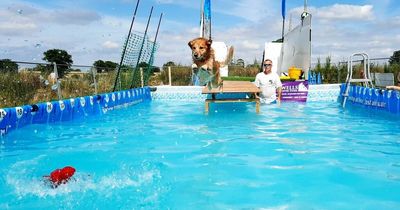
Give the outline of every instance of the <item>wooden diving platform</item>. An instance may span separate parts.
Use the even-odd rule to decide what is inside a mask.
[[[202,94],[210,94],[212,95],[212,99],[206,99],[205,102],[205,112],[208,113],[209,111],[209,104],[212,103],[226,103],[249,102],[255,102],[256,106],[256,113],[259,113],[260,105],[260,100],[257,96],[256,94],[261,92],[259,88],[252,83],[248,81],[223,81],[223,85],[220,89],[216,88],[209,90],[207,86],[205,86],[202,90]],[[217,99],[216,96],[218,94],[223,94],[226,93],[244,93],[249,94],[254,96],[251,98],[231,98]]]

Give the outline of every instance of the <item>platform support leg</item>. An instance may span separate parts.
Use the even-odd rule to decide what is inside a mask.
[[[259,113],[260,111],[260,100],[258,100],[260,99],[256,100],[256,113]]]
[[[209,103],[207,100],[205,103],[205,113],[208,113],[209,111]]]

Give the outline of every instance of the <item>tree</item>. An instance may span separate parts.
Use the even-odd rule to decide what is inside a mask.
[[[245,65],[245,63],[243,59],[237,59],[236,65],[239,66],[244,67]]]
[[[0,72],[10,72],[17,73],[18,71],[18,64],[15,62],[9,59],[1,59],[0,62]]]
[[[118,65],[117,63],[110,61],[109,61],[98,60],[93,63],[94,68],[95,66],[98,72],[107,72],[114,71]]]
[[[138,64],[138,68],[142,68],[145,73],[146,71],[146,74],[153,74],[155,72],[160,72],[160,68],[159,68],[155,66],[149,66],[149,64],[145,62],[141,62]],[[170,63],[171,61],[173,65],[173,63],[171,60]]]
[[[145,62],[140,62],[138,65],[139,69],[140,67],[144,68],[147,68],[148,66],[149,65]]]
[[[397,64],[395,63],[400,64],[400,50],[396,50],[398,51],[394,51],[392,56],[390,57],[389,62],[391,65],[395,64]]]
[[[48,74],[52,72],[53,72],[53,66],[51,65],[45,65],[39,64],[31,70],[36,71],[44,72]]]
[[[247,67],[251,67],[260,68],[260,66],[259,61],[255,58],[253,62],[253,64],[248,64]]]
[[[96,69],[98,73],[99,72],[103,72],[105,69],[104,70],[105,66],[105,62],[102,60],[98,60],[94,62],[93,65]]]
[[[110,61],[105,61],[105,65],[108,70],[108,71],[112,71],[116,70],[116,69],[118,66],[118,64],[114,62]]]
[[[72,60],[72,56],[65,51],[66,50],[55,49],[51,49],[44,52],[44,55],[43,60],[47,61],[48,62],[56,63],[57,65],[58,75],[61,79],[64,76],[65,72],[69,69],[73,62]]]
[[[172,66],[176,66],[176,65],[173,61],[169,61],[163,65],[163,67]]]
[[[322,70],[321,59],[319,56],[317,59],[317,63],[314,69],[316,72],[321,72]]]

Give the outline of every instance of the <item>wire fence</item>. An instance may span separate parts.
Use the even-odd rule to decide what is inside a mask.
[[[192,85],[192,70],[190,66],[166,66],[161,68],[151,67],[136,68],[127,66],[121,67],[121,71],[117,80],[117,69],[109,68],[97,68],[93,66],[77,65],[59,65],[48,63],[13,61],[10,63],[0,65],[0,108],[18,106],[35,103],[91,95],[113,91],[115,81],[117,81],[116,86],[116,90],[120,90],[129,89],[133,87],[166,85],[179,86],[183,86]],[[321,73],[323,84],[337,83],[341,83],[345,82],[347,74],[347,62],[341,62],[333,63],[328,59],[323,63],[316,63],[312,65],[312,72]],[[399,82],[400,64],[388,64],[389,58],[377,58],[370,59],[371,73],[393,73],[396,85]],[[254,78],[260,70],[258,66],[250,66],[246,67],[235,65],[229,67],[229,78]],[[355,61],[353,66],[355,78],[361,74],[362,66],[360,61]]]
[[[193,75],[192,68],[188,66],[166,66],[161,69],[161,72],[156,76],[158,77],[153,79],[153,85],[162,85],[183,86],[193,85],[192,80]],[[255,77],[259,71],[259,67],[245,67],[234,65],[228,66],[229,72],[229,77],[241,77],[239,78],[247,77],[251,77],[255,78]]]
[[[320,73],[322,77],[322,82],[325,84],[343,83],[346,81],[348,65],[348,61],[342,61],[334,63],[330,61],[330,57],[327,57],[324,62],[311,63],[311,70],[316,73]],[[390,58],[369,58],[370,64],[370,71],[372,74],[379,73],[388,73],[393,74],[394,78],[394,84],[397,84],[400,80],[400,64],[398,63],[390,64],[389,61]],[[363,69],[362,60],[354,60],[353,63],[353,74],[354,78],[363,78],[364,69]]]
[[[27,104],[64,99],[89,95],[95,95],[100,93],[111,92],[113,89],[117,73],[116,69],[104,68],[97,68],[93,66],[75,65],[68,66],[49,63],[37,63],[29,62],[13,61],[6,64],[2,63],[0,67],[0,108],[19,106]],[[150,77],[154,68],[149,68],[145,67],[136,69],[129,67],[122,67],[117,84],[117,90],[129,89],[132,87],[139,87],[147,85]],[[134,70],[139,72],[135,78]]]

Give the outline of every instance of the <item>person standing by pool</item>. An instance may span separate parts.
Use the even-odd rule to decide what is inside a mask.
[[[270,104],[276,102],[280,103],[282,92],[282,84],[280,79],[278,75],[274,72],[272,72],[272,60],[268,59],[266,59],[263,63],[263,72],[261,72],[256,75],[255,84],[259,89],[260,87],[261,92],[259,96],[261,103],[265,103]]]

